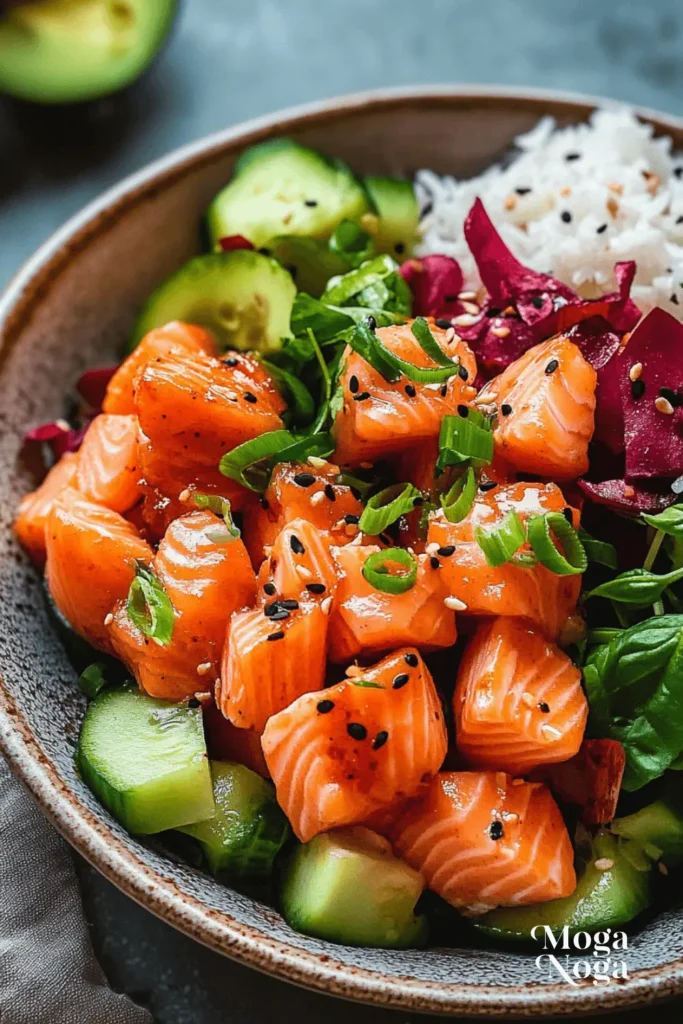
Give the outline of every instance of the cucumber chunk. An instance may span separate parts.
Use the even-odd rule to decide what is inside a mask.
[[[416,903],[424,887],[423,877],[393,855],[390,843],[361,825],[318,835],[307,844],[299,846],[290,859],[284,874],[281,895],[282,910],[287,922],[297,931],[347,945],[383,948],[406,948],[423,945],[427,936],[426,918],[414,914]]]
[[[287,819],[277,803],[273,785],[243,765],[213,760],[210,765],[216,814],[208,820],[185,826],[178,830],[198,840],[213,875],[225,873],[232,878],[247,879],[267,878],[271,873],[275,857],[291,833]]]
[[[141,834],[150,834],[200,821],[212,816],[215,810],[209,765],[204,738],[201,709],[152,698],[130,687],[113,690],[104,690],[89,705],[81,728],[76,758],[84,780],[102,802],[129,832]]]
[[[474,929],[487,937],[510,941],[533,941],[531,933],[537,925],[541,933],[544,926],[549,926],[558,934],[566,926],[571,934],[582,931],[591,932],[608,927],[618,927],[628,923],[650,904],[650,871],[636,867],[617,838],[603,830],[593,839],[590,859],[586,860],[579,872],[577,888],[570,897],[517,908],[502,908],[490,912],[473,922]],[[605,871],[596,866],[596,861],[606,863],[611,861],[613,866]]]
[[[199,325],[209,329],[222,347],[269,352],[279,349],[283,338],[291,336],[290,319],[296,289],[291,276],[276,260],[252,250],[237,250],[224,253],[213,253],[193,258],[157,288],[143,307],[134,330],[130,347],[134,348],[149,331],[172,320],[179,320]]]
[[[646,855],[654,860],[661,860],[668,866],[675,866],[683,861],[683,799],[676,790],[681,787],[677,780],[677,786],[669,785],[661,798],[631,814],[614,820],[610,829],[619,836],[637,843]]]
[[[298,290],[317,297],[321,296],[330,278],[336,275],[344,274],[349,268],[348,263],[340,256],[330,250],[327,243],[316,239],[288,235],[272,239],[268,243],[268,250],[292,276]]]
[[[286,139],[276,139],[255,146],[246,151],[237,163],[232,181],[214,198],[207,213],[207,222],[212,245],[224,236],[243,235],[257,248],[268,245],[270,239],[284,234],[326,239],[343,219],[358,220],[370,209],[367,193],[346,164]]]
[[[0,90],[27,100],[44,103],[67,103],[91,99],[112,93],[137,78],[153,59],[167,36],[177,12],[178,0],[29,0],[18,4],[2,5],[0,21]]]
[[[401,262],[411,255],[419,238],[419,208],[412,181],[383,177],[369,177],[364,180],[365,187],[375,208],[379,221],[378,229],[373,235],[373,241],[378,252],[388,253]]]

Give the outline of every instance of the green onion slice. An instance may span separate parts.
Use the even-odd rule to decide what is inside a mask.
[[[135,576],[130,586],[127,602],[127,614],[135,626],[146,636],[150,637],[161,646],[167,645],[172,639],[175,615],[173,606],[160,581],[151,569],[140,560],[136,560]]]
[[[526,540],[526,530],[516,511],[512,510],[507,513],[498,526],[488,530],[480,526],[475,527],[474,533],[475,539],[485,556],[488,566],[497,567],[509,561],[519,548]]]
[[[601,541],[593,537],[583,529],[579,529],[578,536],[584,548],[588,561],[602,565],[613,570],[618,570],[618,557],[616,548],[612,544]]]
[[[261,494],[268,485],[273,467],[282,462],[305,461],[309,456],[326,457],[334,451],[334,443],[329,433],[319,433],[298,438],[287,430],[279,430],[265,433],[238,446],[223,456],[219,464],[220,472],[249,489]]]
[[[432,333],[426,320],[422,317],[417,317],[411,325],[411,331],[423,350],[437,365],[452,368],[454,364],[452,359],[444,352]]]
[[[366,580],[375,589],[393,595],[398,595],[406,592],[414,586],[417,578],[418,562],[414,555],[402,548],[389,548],[381,551],[372,553],[366,560],[362,569],[362,574]],[[392,572],[391,565],[400,567],[405,571],[399,574]]]
[[[472,468],[468,467],[465,473],[456,479],[448,492],[441,496],[441,505],[446,519],[452,523],[458,523],[466,517],[472,507],[475,499],[477,486],[475,474]]]
[[[316,410],[316,404],[309,390],[299,379],[295,374],[267,360],[261,360],[261,364],[273,378],[278,385],[280,390],[285,392],[284,396],[288,403],[288,411],[296,423],[307,423],[314,417]]]
[[[361,688],[374,688],[381,689],[385,688],[382,685],[372,681],[360,679],[351,678],[349,681],[355,686]]]
[[[530,518],[527,523],[528,540],[539,561],[548,569],[558,575],[573,575],[585,572],[588,562],[587,554],[576,530],[560,512],[548,512]],[[559,540],[563,550],[559,550],[552,535]]]
[[[422,498],[421,492],[411,483],[388,486],[369,499],[360,519],[359,528],[361,532],[376,536],[380,534],[400,517],[413,511],[416,507],[415,499]]]
[[[494,442],[489,421],[477,410],[463,405],[462,409],[467,415],[445,416],[441,423],[439,439],[439,454],[436,465],[436,473],[441,473],[445,468],[468,462],[475,466],[480,466],[492,462],[494,450]]]
[[[366,321],[357,324],[349,340],[350,347],[359,354],[390,383],[396,383],[403,376],[417,383],[442,383],[458,373],[459,365],[448,359],[448,366],[443,365],[436,367],[419,367],[412,363],[399,357],[385,347]]]
[[[102,662],[95,662],[86,667],[79,677],[78,684],[81,691],[88,699],[92,700],[109,684],[105,674],[107,667],[106,663]]]
[[[208,534],[209,538],[215,543],[227,543],[241,536],[240,531],[235,525],[232,517],[230,501],[220,495],[195,493],[193,499],[198,508],[207,509],[223,519],[226,526],[217,528]]]

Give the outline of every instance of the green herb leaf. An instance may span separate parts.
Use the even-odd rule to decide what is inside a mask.
[[[673,505],[656,515],[642,514],[642,518],[647,524],[664,533],[673,536],[683,536],[683,505]]]
[[[370,235],[355,222],[348,220],[344,220],[336,228],[329,240],[329,246],[330,250],[340,256],[353,268],[370,259],[375,253],[375,247]]]
[[[279,385],[285,399],[288,403],[288,412],[292,420],[297,423],[307,423],[314,417],[316,408],[313,398],[309,390],[295,374],[267,360],[262,360],[262,365]]]
[[[136,560],[135,575],[129,590],[127,604],[127,613],[134,625],[146,636],[150,637],[161,646],[167,645],[172,640],[175,614],[171,602],[160,581],[153,571],[140,560]]]
[[[370,498],[360,518],[359,527],[360,531],[369,535],[378,536],[401,516],[413,512],[416,507],[416,501],[421,504],[422,494],[412,483],[390,485]]]
[[[602,597],[638,608],[645,608],[659,600],[669,586],[683,578],[683,569],[676,570],[667,574],[657,575],[645,569],[636,568],[623,573],[613,579],[601,584],[584,595],[584,600],[595,597]]]
[[[578,536],[583,546],[584,550],[589,562],[599,564],[616,571],[618,568],[618,557],[616,549],[613,545],[595,538],[591,536],[588,532],[582,528],[578,530]]]
[[[290,323],[293,334],[297,336],[305,335],[309,329],[313,332],[319,343],[328,342],[336,338],[344,331],[353,328],[355,322],[347,312],[333,308],[327,304],[304,293],[298,293],[294,301]]]
[[[362,574],[367,581],[374,589],[394,595],[405,593],[413,587],[417,578],[418,562],[414,555],[402,548],[388,548],[381,551],[372,553],[366,560],[362,568]],[[404,570],[399,574],[392,570],[392,566],[397,566]]]
[[[106,675],[108,665],[103,662],[96,662],[86,667],[79,677],[78,684],[81,691],[88,699],[92,700],[106,687],[111,684]]]
[[[398,271],[398,265],[391,257],[383,254],[363,263],[348,273],[331,279],[322,297],[322,302],[331,306],[344,307],[348,305],[366,307],[371,310],[380,309],[406,316],[410,316],[412,305],[412,293]]]
[[[510,560],[520,547],[526,540],[526,530],[516,511],[510,510],[496,527],[487,530],[479,525],[474,528],[474,537],[485,556],[488,565],[494,567],[500,566]]]
[[[436,464],[436,473],[441,473],[447,467],[468,463],[476,467],[490,463],[493,458],[494,444],[490,421],[476,410],[463,405],[462,410],[467,410],[467,415],[450,415],[444,416],[441,423],[439,439],[439,454]]]

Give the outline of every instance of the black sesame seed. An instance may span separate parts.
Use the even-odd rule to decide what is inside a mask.
[[[532,305],[537,309],[541,309],[544,304],[544,300],[542,296],[534,296],[531,300]]]
[[[441,318],[435,319],[435,325],[440,328],[445,330],[449,329],[452,325],[450,319]]]
[[[405,662],[411,667],[417,667],[419,662],[416,654],[409,652],[404,657]]]
[[[497,485],[497,481],[485,481],[479,484],[479,491],[485,493],[494,489]]]
[[[314,484],[316,479],[313,474],[306,472],[294,474],[293,480],[295,484],[303,488],[307,488]]]
[[[537,704],[537,708],[543,713],[550,713],[550,708],[546,702],[542,701]]]
[[[553,373],[557,369],[559,365],[559,360],[555,359],[551,359],[545,368],[545,374],[549,375]]]
[[[446,397],[448,392],[448,387],[446,383],[444,383],[440,389],[440,393],[442,397]]]
[[[605,232],[608,228],[608,224],[606,223],[601,224],[596,230],[596,234],[601,234]]]
[[[496,307],[489,307],[485,312],[485,316],[488,318],[495,318],[501,314],[501,309]]]
[[[355,486],[351,485],[349,488],[350,492],[354,498],[358,501],[362,501],[362,495],[360,491]]]
[[[298,267],[293,264],[286,264],[285,268],[290,274],[295,282],[297,277],[298,271]]]
[[[318,712],[322,714],[326,714],[333,710],[334,706],[334,702],[328,699],[326,699],[318,702],[316,706]]]
[[[680,407],[683,402],[683,397],[675,391],[666,387],[660,387],[659,394],[668,401],[675,408]]]
[[[458,297],[458,296],[454,294],[449,294],[451,295],[445,295],[444,297],[444,301],[448,303],[453,303],[457,301]]]
[[[569,525],[573,525],[573,513],[571,507],[565,507],[562,511],[563,516],[569,524]]]
[[[196,709],[200,706],[201,702],[195,697],[191,697],[187,703],[188,708]]]
[[[683,166],[679,166],[674,169],[674,176],[679,179],[683,178]]]
[[[407,673],[400,673],[395,676],[392,682],[392,689],[399,689],[406,685],[409,681],[410,677]]]
[[[281,607],[282,608],[291,611],[299,609],[299,602],[295,599],[284,599],[279,602]]]
[[[306,585],[306,590],[315,595],[320,595],[324,593],[327,589],[325,585],[321,583],[310,583]]]
[[[265,604],[263,612],[266,617],[271,617],[277,613],[279,609],[279,601],[274,602]]]
[[[433,202],[427,202],[423,208],[420,213],[420,218],[423,218],[429,215],[433,210]]]
[[[646,388],[645,382],[642,379],[638,379],[630,382],[630,387],[633,400],[638,400],[644,395]]]
[[[359,383],[358,379],[356,375],[352,375],[349,380],[349,389],[352,394],[356,394],[359,389]]]
[[[225,365],[232,368],[236,367],[238,364],[238,360],[234,357],[229,357],[222,360]]]
[[[315,199],[306,199],[304,204],[308,207],[315,207],[318,205],[318,201]]]
[[[673,304],[678,305],[679,301],[677,296],[674,292],[670,297],[670,302]]]
[[[374,316],[369,315],[366,319],[367,326],[373,331],[375,331],[377,327],[377,322]]]
[[[268,510],[270,506],[268,500],[262,495],[259,499],[259,503],[262,509],[264,510]]]
[[[420,494],[412,499],[412,503],[414,507],[421,507],[424,503],[424,499]]]
[[[449,557],[453,555],[455,551],[455,545],[447,545],[438,548],[437,554],[443,557]]]
[[[354,401],[358,402],[367,400],[371,397],[369,392],[361,392],[353,396]]]
[[[372,750],[377,750],[384,746],[388,739],[388,732],[385,730],[383,730],[378,733],[373,741],[372,746]]]
[[[512,412],[512,407],[507,403],[503,403],[500,408],[500,412],[504,417],[509,416]]]
[[[677,217],[676,222],[677,225],[683,223],[683,214]]]
[[[347,525],[358,525],[360,521],[360,516],[356,514],[349,513],[344,516],[344,520]]]
[[[469,373],[465,366],[461,364],[458,369],[458,375],[463,381],[467,381],[469,377]]]
[[[412,384],[407,384],[404,389],[409,398],[414,398],[416,395],[416,387]]]
[[[514,190],[517,195],[522,196],[529,194],[533,190],[529,187],[518,187]]]
[[[436,556],[430,556],[430,565],[432,569],[437,569],[441,568],[441,564]]]
[[[568,211],[564,210],[561,214],[561,220],[565,223],[570,223],[572,220],[572,214]]]
[[[270,612],[264,612],[268,618],[272,621],[276,622],[280,621],[284,621],[290,617],[290,612],[285,609],[278,608],[277,610]]]
[[[493,821],[490,826],[488,831],[490,838],[495,841],[500,840],[504,834],[504,830],[502,822],[498,821]]]
[[[326,484],[324,489],[324,493],[327,499],[331,502],[335,502],[337,496],[331,483]]]
[[[302,543],[296,535],[290,535],[290,546],[292,550],[295,554],[302,555],[305,553],[305,549]]]
[[[252,392],[246,391],[243,396],[246,401],[252,404],[257,403],[258,399]]]
[[[267,636],[266,641],[276,641],[284,638],[285,634],[284,631],[280,630]]]
[[[273,596],[276,592],[276,588],[274,584],[269,582],[264,585],[263,589],[265,594],[269,596]]]
[[[581,153],[575,152],[571,152],[565,155],[565,161],[570,162],[575,161],[581,158]]]
[[[367,731],[366,727],[359,723],[352,723],[347,724],[347,732],[353,739],[361,741],[367,737]]]
[[[266,256],[270,256],[272,255],[271,250],[266,247],[260,247],[258,250],[259,253]]]
[[[463,418],[467,418],[469,415],[469,408],[463,404],[458,404],[457,409],[458,415]]]
[[[395,244],[394,248],[396,253],[400,255],[404,253],[405,251],[405,244],[401,242],[399,242]]]

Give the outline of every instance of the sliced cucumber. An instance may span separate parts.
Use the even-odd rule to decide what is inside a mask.
[[[280,349],[282,339],[290,336],[290,317],[296,289],[291,276],[277,260],[251,250],[239,250],[225,253],[213,253],[193,258],[157,288],[148,300],[140,314],[132,336],[131,349],[151,330],[175,319],[199,325],[211,330],[222,347],[269,352]]]
[[[331,251],[326,242],[316,239],[288,235],[272,239],[268,243],[268,250],[290,273],[298,290],[317,297],[323,293],[330,278],[344,273],[349,269],[349,265],[342,257]]]
[[[613,821],[610,829],[615,833],[638,844],[647,856],[655,860],[661,860],[668,866],[675,866],[683,861],[683,799],[677,791],[681,785],[676,779],[676,786],[670,784],[661,798],[631,814]]]
[[[212,246],[222,237],[239,234],[250,240],[256,248],[268,245],[269,240],[284,234],[326,239],[343,219],[358,220],[370,209],[367,193],[346,164],[286,139],[276,139],[258,145],[246,151],[237,163],[232,181],[215,197],[206,215]]]
[[[402,262],[411,255],[419,238],[419,208],[412,181],[383,177],[369,177],[364,180],[365,187],[375,208],[379,221],[378,229],[372,236],[377,251],[390,254]]]
[[[102,691],[89,705],[81,728],[76,758],[84,780],[103,803],[129,832],[142,834],[155,833],[209,818],[215,811],[210,771],[204,738],[201,709],[152,698],[131,687]]]
[[[489,912],[474,922],[474,929],[488,937],[511,941],[532,941],[532,929],[537,925],[541,934],[545,925],[558,934],[567,926],[571,934],[582,931],[591,932],[608,927],[618,927],[628,923],[648,906],[650,901],[650,871],[636,867],[616,837],[603,830],[593,840],[590,858],[582,864],[575,892],[570,897],[517,908],[503,908]],[[610,862],[613,866],[604,871],[604,865]]]
[[[179,830],[199,841],[211,871],[217,875],[223,873],[232,878],[248,879],[267,878],[271,873],[275,857],[291,833],[288,821],[276,801],[274,787],[254,772],[240,764],[212,761],[211,768],[216,814],[208,820],[185,826]]]
[[[406,948],[423,945],[427,936],[426,918],[414,915],[415,906],[424,886],[424,880],[420,874],[394,856],[388,842],[365,827],[357,826],[319,835],[294,852],[284,873],[281,900],[283,914],[290,925],[298,931],[331,941],[350,945],[383,948]]]
[[[149,64],[162,45],[173,23],[178,7],[178,0],[29,0],[16,4],[0,5],[0,90],[21,98],[42,103],[66,103],[90,99],[114,92],[135,79]]]

